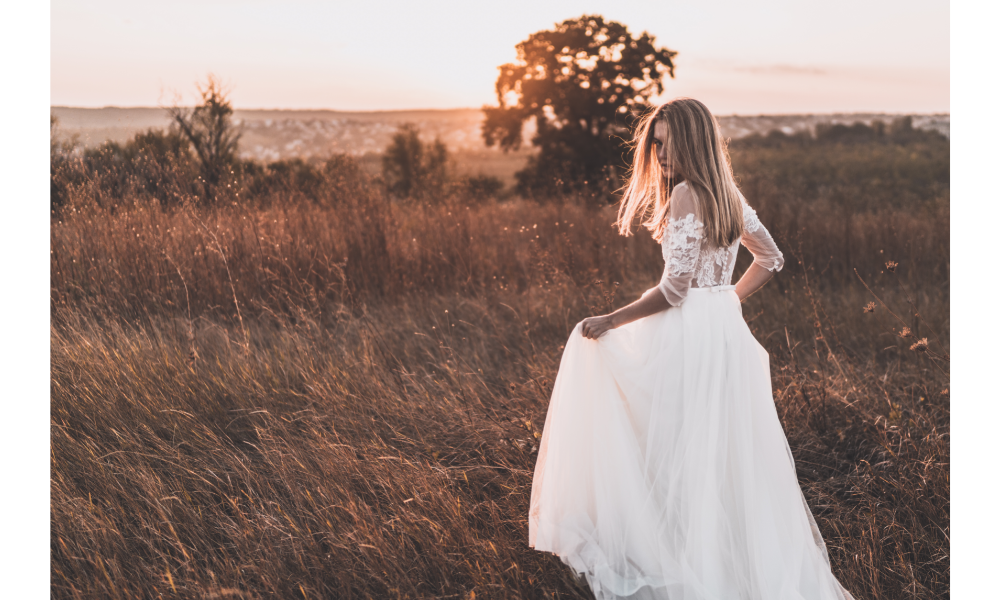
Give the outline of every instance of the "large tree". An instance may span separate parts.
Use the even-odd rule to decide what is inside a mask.
[[[519,191],[528,194],[556,194],[587,188],[606,191],[618,186],[618,178],[630,159],[627,142],[634,122],[649,105],[650,97],[663,92],[663,75],[674,75],[674,51],[654,46],[655,38],[647,33],[634,38],[625,25],[599,17],[585,15],[556,25],[552,30],[539,31],[517,45],[517,61],[500,67],[496,87],[499,106],[484,106],[485,118],[482,132],[487,146],[498,145],[505,150],[520,148],[524,123],[533,118],[537,129],[531,143],[539,149],[525,169],[517,173]]]

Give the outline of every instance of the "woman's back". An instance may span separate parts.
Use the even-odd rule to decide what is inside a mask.
[[[659,287],[670,304],[676,306],[683,301],[689,288],[703,288],[730,284],[736,260],[739,243],[743,243],[754,256],[754,262],[771,271],[780,270],[785,261],[766,228],[761,224],[755,212],[740,194],[743,202],[744,236],[730,246],[721,248],[714,245],[706,238],[704,224],[698,215],[696,191],[685,181],[677,185],[672,192],[668,224],[662,240],[662,250],[665,263],[665,269]]]

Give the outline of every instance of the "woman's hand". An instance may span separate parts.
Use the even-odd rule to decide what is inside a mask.
[[[608,315],[599,316],[587,318],[582,321],[582,335],[587,338],[596,340],[609,330],[613,329],[670,308],[670,305],[658,288],[652,288],[644,293],[640,299]]]
[[[604,315],[587,318],[582,321],[582,335],[586,338],[595,340],[608,331],[616,327],[613,321],[612,315]]]
[[[755,292],[766,283],[772,277],[774,273],[756,263],[752,263],[736,285],[735,290],[741,302],[748,296]]]

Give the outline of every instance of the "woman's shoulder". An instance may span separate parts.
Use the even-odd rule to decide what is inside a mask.
[[[685,180],[675,185],[671,192],[668,223],[672,239],[701,238],[704,230],[704,224],[698,202],[692,186]]]
[[[670,196],[670,216],[674,219],[682,218],[689,215],[693,215],[697,220],[698,212],[698,205],[696,195],[692,186],[685,180],[675,185],[671,191]]]
[[[694,195],[693,187],[689,185],[689,183],[686,179],[674,185],[671,191],[671,197],[674,197],[676,195]]]

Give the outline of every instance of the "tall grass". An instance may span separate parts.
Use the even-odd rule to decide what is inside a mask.
[[[527,549],[527,511],[536,447],[563,343],[578,319],[632,300],[655,283],[662,269],[659,248],[644,235],[623,239],[612,231],[612,212],[581,203],[479,202],[457,196],[436,205],[389,202],[372,181],[354,174],[349,193],[329,193],[322,202],[280,187],[264,190],[270,200],[211,207],[138,202],[125,209],[76,197],[52,222],[52,595],[59,598],[110,597],[497,598],[590,597],[555,557]],[[898,205],[892,197],[871,196],[869,209],[844,211],[836,185],[784,194],[788,187],[766,164],[743,189],[787,255],[787,269],[744,304],[744,316],[770,355],[776,405],[797,461],[799,479],[829,547],[835,574],[859,598],[940,598],[948,595],[948,211],[945,197]],[[861,280],[880,296],[873,313],[863,307],[874,299]],[[926,336],[927,350],[909,348]]]

